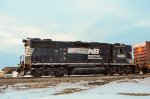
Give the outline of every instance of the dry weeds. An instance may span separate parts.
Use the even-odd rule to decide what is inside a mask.
[[[103,85],[109,83],[108,81],[93,81],[95,82],[91,81],[87,83],[89,84],[88,85],[94,86],[98,86]]]
[[[118,94],[131,96],[150,96],[150,93],[118,93]]]
[[[74,88],[70,88],[68,89],[64,89],[63,91],[53,94],[54,95],[55,95],[68,94],[78,92],[85,90],[87,89]]]

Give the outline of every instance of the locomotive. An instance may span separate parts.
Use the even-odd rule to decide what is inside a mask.
[[[49,76],[61,77],[65,75],[69,75],[67,76],[74,75],[99,74],[110,75],[117,74],[121,75],[126,74],[132,74],[136,72],[136,66],[133,62],[132,55],[132,46],[119,43],[112,44],[106,43],[92,42],[72,41],[54,41],[50,39],[30,38],[28,38],[23,40],[24,45],[25,49],[25,53],[20,58],[20,64],[18,68],[18,70],[19,76],[24,75],[28,73],[30,73],[30,75],[34,77]]]

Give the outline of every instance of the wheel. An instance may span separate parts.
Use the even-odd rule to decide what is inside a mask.
[[[64,71],[60,72],[60,77],[63,77],[64,75]]]
[[[50,75],[49,71],[44,71],[43,76],[49,76]]]
[[[39,69],[35,69],[31,70],[31,75],[34,77],[41,77],[42,75],[42,71]]]
[[[104,72],[104,75],[108,75],[108,71],[107,68]]]
[[[55,77],[60,77],[60,72],[59,71],[55,71],[54,74]]]
[[[148,72],[148,68],[144,67],[142,69],[143,74],[146,74]]]
[[[113,75],[113,68],[111,68],[113,67],[109,68],[109,74],[112,75]]]
[[[122,73],[118,75],[123,75],[123,73]]]
[[[124,73],[126,74],[124,75],[127,75],[131,73],[131,69],[128,65],[128,67],[125,67]]]
[[[40,77],[44,74],[43,73],[42,69],[37,69],[37,76]]]
[[[31,74],[33,77],[37,77],[37,73],[36,69],[33,69],[29,72],[31,72]]]
[[[123,72],[120,72],[119,75],[123,75]]]
[[[121,66],[119,69],[119,70],[118,74],[121,75],[123,75],[123,71]]]

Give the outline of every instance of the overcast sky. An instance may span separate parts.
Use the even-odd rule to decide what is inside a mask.
[[[133,44],[150,40],[150,0],[0,0],[0,44],[1,42],[0,51],[0,69],[5,66],[16,66],[19,62],[19,56],[24,53],[24,49],[22,39],[29,37],[49,38],[53,40],[62,40],[85,41],[92,42],[90,41],[101,42],[105,42],[112,43],[119,42],[127,44]]]

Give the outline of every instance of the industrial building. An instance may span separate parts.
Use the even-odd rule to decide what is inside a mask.
[[[5,68],[1,70],[3,71],[0,72],[0,78],[3,77],[7,77],[5,78],[12,77],[17,77],[17,68],[19,67],[13,67],[9,66],[11,67],[3,67]]]
[[[5,74],[10,74],[14,71],[18,71],[17,70],[18,67],[5,67],[3,70]]]
[[[3,77],[5,77],[5,75],[4,71],[0,71],[0,78]]]

